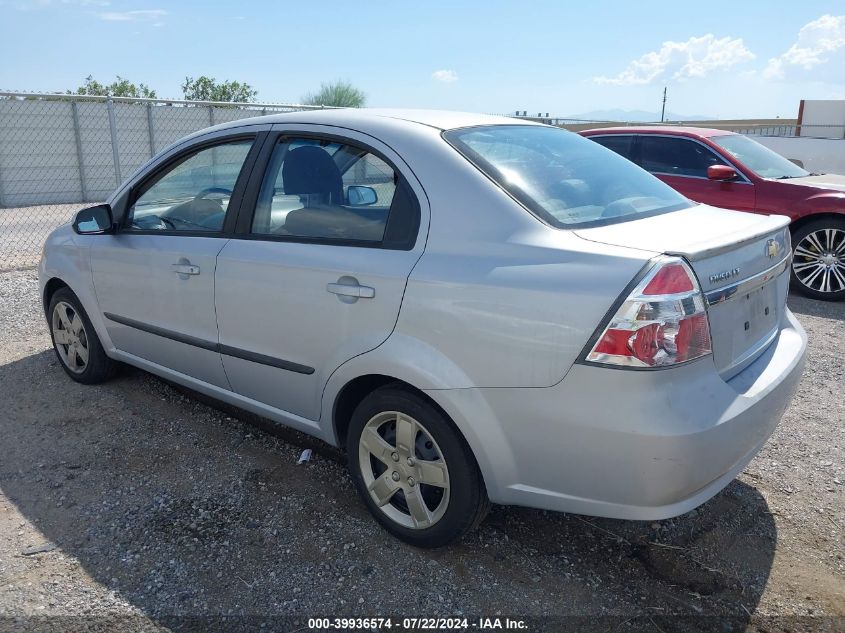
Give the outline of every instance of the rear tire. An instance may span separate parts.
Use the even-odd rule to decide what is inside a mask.
[[[75,381],[84,384],[96,384],[106,381],[114,375],[118,364],[107,356],[88,316],[77,297],[70,289],[65,287],[56,291],[51,298],[47,313],[47,318],[55,353],[64,371]]]
[[[828,301],[839,301],[845,299],[845,217],[826,217],[804,224],[793,234],[793,256],[791,276],[794,287],[808,297]]]
[[[395,384],[377,389],[366,397],[354,411],[347,436],[348,463],[353,480],[360,496],[378,522],[394,536],[417,547],[430,548],[442,546],[460,537],[478,525],[486,515],[490,505],[479,468],[467,444],[448,418],[434,405],[416,393]]]

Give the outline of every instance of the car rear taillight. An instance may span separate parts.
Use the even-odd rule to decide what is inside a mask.
[[[703,297],[696,278],[684,260],[676,257],[661,257],[625,300],[610,320],[585,358],[588,362],[638,368],[661,368],[696,359],[711,353],[711,343],[709,323]]]

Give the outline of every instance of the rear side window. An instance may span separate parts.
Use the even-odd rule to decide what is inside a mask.
[[[357,243],[399,248],[411,248],[419,221],[419,208],[406,182],[384,159],[372,152],[354,145],[308,138],[283,138],[275,147],[261,187],[251,228],[252,234],[284,238]]]
[[[697,142],[687,139],[675,137],[665,137],[650,135],[640,135],[640,165],[647,171],[671,175],[707,178],[707,168],[712,165],[722,164],[726,162],[708,148]]]
[[[634,159],[633,155],[634,135],[615,134],[604,136],[592,136],[587,138],[613,151],[627,159],[633,161]]]

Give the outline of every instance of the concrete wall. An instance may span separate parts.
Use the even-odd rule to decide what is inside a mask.
[[[0,99],[0,207],[26,207],[36,205],[101,201],[150,157],[185,135],[215,124],[265,114],[264,107],[218,107],[210,105],[176,105],[160,102],[136,103],[115,102],[111,104],[115,133],[110,125],[109,104],[102,101],[75,101],[36,99]],[[797,120],[759,119],[740,121],[696,121],[689,124],[704,127],[716,127],[749,134],[771,134],[783,136],[754,136],[761,142],[789,158],[798,158],[811,171],[845,173],[845,148],[841,142],[812,138],[790,138],[796,131]],[[823,121],[830,128],[830,118],[842,109],[840,122],[845,126],[845,101],[829,102],[805,101],[802,113],[805,121],[801,133],[815,129],[813,121]],[[564,126],[574,130],[624,124],[608,122]]]
[[[0,99],[0,207],[19,207],[48,204],[103,200],[125,179],[152,156],[183,136],[214,124],[261,115],[265,111],[258,109],[199,106],[184,107],[157,103],[113,103],[114,139],[110,128],[109,105],[104,102],[27,99]]]

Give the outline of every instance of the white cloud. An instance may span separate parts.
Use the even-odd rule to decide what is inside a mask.
[[[644,85],[660,79],[678,79],[701,78],[715,71],[728,69],[740,63],[754,59],[754,54],[746,48],[742,39],[729,37],[717,38],[712,34],[706,34],[700,37],[692,37],[684,42],[666,41],[659,50],[647,53],[629,63],[628,67],[613,77],[600,76],[593,78],[595,82],[601,84],[630,85]]]
[[[167,11],[159,9],[152,9],[148,10],[136,10],[121,12],[102,12],[97,15],[103,20],[110,21],[135,21],[158,20],[168,14]]]
[[[458,79],[457,71],[444,69],[442,70],[438,70],[432,73],[432,78],[438,81],[445,83],[449,83],[456,82]]]
[[[785,52],[779,56],[769,60],[767,67],[763,71],[764,77],[771,79],[783,78],[790,70],[808,71],[827,63],[836,53],[845,49],[845,15],[839,16],[824,15],[819,18],[805,25],[800,29],[797,41]]]

